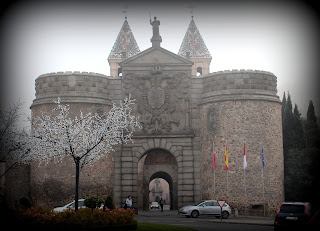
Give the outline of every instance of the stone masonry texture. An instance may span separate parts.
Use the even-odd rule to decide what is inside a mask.
[[[159,47],[152,47],[119,63],[122,69],[122,77],[107,76],[95,73],[81,72],[60,72],[41,75],[36,81],[36,97],[31,107],[33,117],[42,113],[54,115],[52,111],[55,105],[52,101],[60,97],[62,102],[70,105],[70,116],[74,117],[80,113],[108,111],[113,103],[118,104],[122,98],[129,94],[137,100],[132,112],[140,117],[141,129],[136,131],[132,143],[114,146],[114,151],[90,166],[85,166],[80,173],[80,199],[90,195],[113,196],[116,206],[120,206],[128,195],[133,196],[133,207],[140,209],[148,209],[149,183],[156,178],[163,178],[168,182],[172,195],[171,208],[175,209],[207,199],[214,199],[213,176],[211,165],[212,144],[215,144],[217,167],[215,174],[216,186],[216,199],[227,200],[232,208],[238,208],[241,214],[262,215],[264,202],[267,214],[272,215],[284,198],[283,151],[282,140],[281,103],[277,94],[277,78],[271,72],[247,70],[238,70],[224,71],[197,76],[192,75],[193,62]],[[45,165],[33,162],[29,167],[21,167],[15,175],[20,178],[21,185],[7,184],[6,191],[7,200],[12,204],[24,194],[30,196],[36,205],[59,206],[72,201],[74,197],[75,167],[71,159],[66,158],[61,164],[51,162]],[[243,148],[245,143],[248,163],[246,171],[246,198],[244,191]],[[264,175],[265,193],[265,201],[262,195],[262,176],[261,145],[263,145],[265,161]],[[228,188],[224,163],[224,150],[227,143],[229,157]],[[13,193],[20,188],[23,192]]]

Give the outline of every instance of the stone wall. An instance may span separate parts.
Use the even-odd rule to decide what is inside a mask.
[[[54,163],[53,161],[46,165],[35,162],[31,164],[31,193],[33,201],[38,205],[58,206],[63,205],[73,200],[75,191],[75,165],[73,160],[71,157],[67,157],[60,163]],[[80,172],[79,198],[83,198],[92,195],[99,195],[105,197],[108,195],[113,195],[114,175],[114,153],[110,153],[105,157],[101,158],[90,166],[85,166]],[[81,111],[85,114],[91,112],[101,113],[109,110],[110,106],[101,104],[75,103],[68,103],[70,107],[70,112],[69,116],[72,118],[79,116]],[[38,116],[42,113],[51,115],[52,117],[56,115],[57,112],[52,110],[55,108],[55,104],[51,104],[32,105],[32,113],[33,117]],[[61,97],[61,101],[63,102],[65,98]]]
[[[143,186],[143,178],[147,172],[143,172],[144,166],[144,162],[146,155],[154,150],[160,149],[174,156],[177,163],[177,176],[175,176],[174,171],[164,168],[159,165],[152,170],[155,172],[147,174],[147,178],[159,171],[165,171],[171,176],[174,181],[177,180],[177,190],[176,192],[178,196],[175,208],[194,203],[194,196],[197,191],[200,195],[200,188],[195,183],[196,179],[195,170],[195,166],[200,165],[197,160],[194,159],[192,145],[192,136],[187,137],[177,136],[160,136],[148,137],[134,136],[134,143],[126,144],[122,146],[116,147],[115,164],[115,205],[120,206],[128,195],[133,195],[133,206],[142,209]]]
[[[33,202],[37,205],[42,205],[55,207],[64,205],[74,200],[75,192],[75,166],[74,161],[70,158],[66,157],[61,163],[57,163],[51,162],[46,165],[34,162],[32,165],[31,176],[31,193]],[[80,171],[79,190],[79,198],[85,198],[94,195],[98,195],[105,199],[109,195],[113,196],[114,176],[114,170],[113,165],[114,157],[112,153],[101,158],[96,162],[91,165],[87,165]]]
[[[201,190],[203,199],[209,199],[214,197],[213,178],[211,163],[212,146],[214,141],[217,162],[216,177],[216,199],[226,199],[233,208],[237,207],[242,214],[252,214],[261,215],[263,203],[261,147],[263,145],[265,161],[264,175],[265,189],[265,202],[268,215],[273,215],[279,205],[284,199],[284,183],[281,108],[281,104],[276,94],[276,79],[274,75],[263,72],[252,72],[236,71],[232,72],[213,74],[205,79],[206,85],[201,106],[201,172],[202,186]],[[244,143],[246,147],[246,152],[248,164],[246,171],[246,183],[247,199],[245,197],[243,161]],[[229,159],[228,184],[227,191],[227,174],[225,170],[225,147],[227,143]],[[252,84],[259,79],[261,85]]]
[[[6,199],[6,203],[10,206],[18,206],[19,204],[19,199],[25,196],[30,197],[31,197],[30,186],[30,167],[29,165],[21,164],[16,164],[13,168],[8,171],[2,179],[3,180],[4,179],[6,184],[0,185],[4,187],[4,195]],[[13,165],[15,163],[10,162],[6,162],[6,169],[7,169]]]
[[[118,96],[121,92],[118,79],[113,79],[111,82],[106,76],[99,74],[83,72],[60,72],[42,75],[36,81],[36,98],[31,106],[33,118],[41,115],[41,113],[54,117],[58,112],[53,110],[56,106],[53,101],[60,97],[62,103],[67,103],[70,107],[69,116],[73,118],[80,115],[80,111],[85,114],[90,112],[98,114],[110,110],[112,101],[108,98],[110,92],[115,96],[115,100],[122,98]],[[67,157],[60,163],[54,163],[53,161],[47,164],[40,164],[34,161],[31,165],[31,196],[36,205],[60,206],[74,200],[75,190],[75,165],[72,157]],[[79,198],[84,198],[91,195],[98,195],[104,197],[111,195],[113,196],[114,180],[114,153],[109,153],[92,164],[83,168],[80,172]]]
[[[45,103],[50,103],[59,96],[65,99],[65,102],[70,101],[74,102],[78,100],[79,102],[104,103],[109,103],[109,83],[108,78],[104,75],[95,73],[81,72],[58,72],[56,73],[52,73],[44,74],[40,76],[36,79],[36,84],[35,88],[36,92],[36,98],[34,101],[32,106]]]
[[[192,63],[161,48],[152,48],[122,62],[123,78],[112,78],[100,74],[83,72],[61,72],[45,74],[36,79],[36,98],[31,107],[33,117],[44,113],[54,115],[52,110],[55,106],[53,102],[59,96],[62,102],[70,105],[70,116],[74,117],[80,113],[95,112],[99,113],[110,109],[112,103],[118,103],[128,93],[138,100],[133,109],[134,113],[141,116],[142,130],[135,131],[133,143],[114,146],[115,151],[90,166],[85,166],[80,175],[80,198],[95,194],[104,197],[113,193],[116,206],[120,206],[128,195],[133,196],[133,206],[140,209],[143,205],[143,190],[149,190],[144,186],[159,172],[165,172],[172,181],[174,208],[196,203],[204,199],[213,199],[213,176],[211,168],[211,157],[212,145],[214,141],[217,158],[216,183],[216,199],[227,199],[233,209],[237,207],[242,214],[261,214],[262,196],[262,183],[261,144],[263,145],[266,165],[264,171],[265,193],[265,201],[268,215],[272,215],[284,198],[283,154],[281,116],[281,105],[277,92],[277,78],[270,72],[247,70],[236,70],[212,73],[198,77],[190,75]],[[46,165],[31,164],[28,181],[25,185],[36,204],[54,206],[63,205],[74,198],[75,168],[72,159],[67,158],[61,163],[50,163]],[[171,166],[153,165],[145,165],[146,155],[160,149],[173,156],[176,164]],[[243,146],[245,142],[248,164],[246,171],[247,199],[244,194],[243,159]],[[229,156],[228,187],[227,191],[226,172],[224,166],[224,149],[227,142]],[[12,186],[11,192],[19,188]],[[14,196],[9,200],[15,201]]]

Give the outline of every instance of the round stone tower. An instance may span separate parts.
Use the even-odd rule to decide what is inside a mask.
[[[209,198],[224,199],[228,201],[233,208],[237,207],[242,213],[259,214],[263,215],[265,204],[266,213],[272,214],[284,199],[284,181],[281,108],[281,103],[277,94],[277,78],[270,72],[246,70],[235,70],[212,73],[203,77],[203,93],[200,108],[200,130],[202,146],[201,161],[202,195],[203,199]],[[214,188],[214,175],[212,171],[212,155],[213,145],[216,154],[215,189]],[[225,150],[226,144],[228,149],[229,171],[225,167]],[[248,168],[244,169],[244,144],[246,149],[247,163]],[[265,165],[263,169],[261,156],[263,147]]]
[[[34,118],[43,114],[53,117],[58,113],[52,109],[56,108],[55,102],[60,96],[62,104],[67,104],[70,106],[69,115],[71,117],[80,116],[80,111],[84,113],[102,113],[110,110],[112,104],[109,98],[111,93],[117,98],[121,98],[116,91],[119,87],[115,84],[118,80],[113,78],[112,80],[108,79],[106,75],[89,72],[59,72],[55,73],[43,74],[36,79],[36,97],[31,105],[32,117]],[[70,158],[65,158],[62,162],[57,164],[52,161],[46,165],[35,163],[31,165],[30,181],[31,187],[31,195],[33,202],[39,205],[54,206],[66,204],[69,201],[74,200],[75,169],[73,160]],[[80,184],[80,193],[81,198],[97,194],[103,196],[112,195],[114,182],[113,154],[112,153],[101,159],[104,164],[95,163],[82,169],[81,171]]]

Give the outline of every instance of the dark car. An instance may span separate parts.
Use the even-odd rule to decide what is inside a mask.
[[[304,227],[306,226],[311,217],[311,207],[309,203],[303,202],[283,202],[279,207],[275,218],[274,225],[274,230],[280,230],[286,228],[290,228],[290,229],[294,227],[295,229],[299,227],[299,226]]]

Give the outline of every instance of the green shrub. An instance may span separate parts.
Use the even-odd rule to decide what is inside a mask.
[[[109,195],[106,199],[104,204],[106,208],[110,209],[108,210],[113,210],[115,208],[113,200],[113,198]]]
[[[31,208],[32,204],[32,202],[30,198],[26,196],[25,196],[21,198],[20,198],[19,202],[22,207],[26,209],[29,208]]]
[[[88,227],[124,225],[134,223],[134,216],[135,212],[134,210],[118,208],[111,210],[107,209],[104,211],[100,209],[93,209],[92,213],[90,208],[81,208],[76,212],[71,209],[66,210],[62,212],[55,212],[51,209],[42,207],[35,207],[37,208],[23,209],[15,209],[13,213],[17,220],[20,224],[33,225],[45,225],[57,227],[57,228],[62,226],[69,227]]]
[[[101,197],[97,196],[92,196],[87,198],[86,198],[84,202],[84,205],[87,207],[92,209],[92,213],[93,213],[93,209],[98,208],[102,205],[104,201],[103,200]]]
[[[31,224],[50,224],[52,219],[52,217],[54,214],[53,210],[48,208],[42,207],[33,207],[35,208],[23,209],[18,209],[14,211],[14,214],[18,221],[22,223]]]

